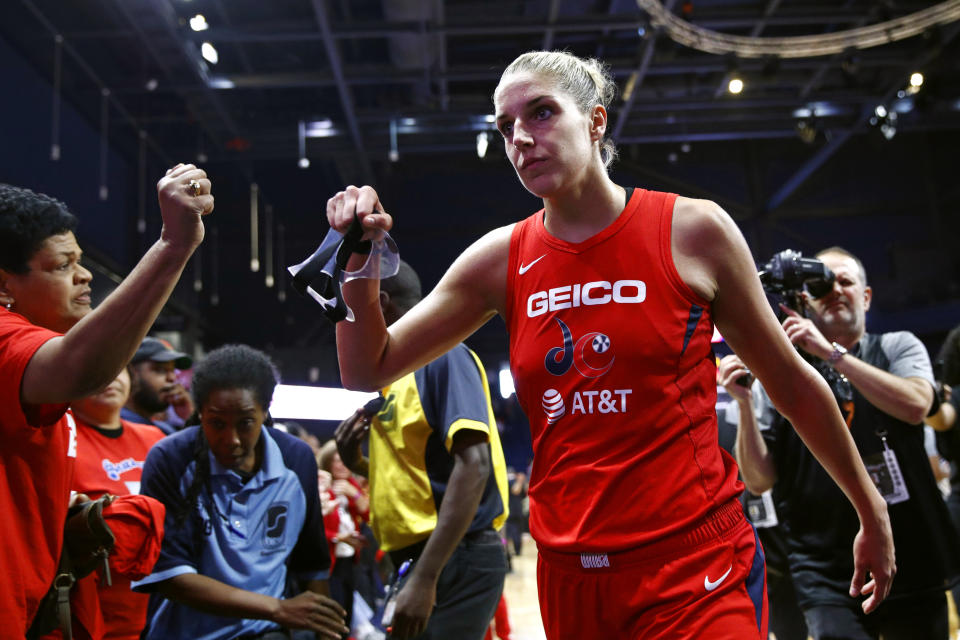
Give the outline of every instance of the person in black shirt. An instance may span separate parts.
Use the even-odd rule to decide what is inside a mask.
[[[816,639],[948,639],[947,603],[944,592],[958,576],[960,546],[938,490],[923,445],[922,421],[934,403],[932,368],[925,348],[915,336],[904,331],[879,335],[865,333],[865,314],[872,296],[861,261],[836,246],[817,255],[837,276],[833,291],[820,299],[809,300],[809,319],[790,311],[782,326],[794,344],[831,367],[850,384],[850,395],[839,402],[864,463],[888,504],[897,555],[897,573],[889,599],[868,617],[848,591],[853,562],[850,550],[860,525],[844,496],[780,415],[762,433],[750,404],[751,392],[734,382],[747,372],[735,354],[721,360],[720,382],[736,398],[741,410],[736,452],[747,488],[758,494],[773,486],[777,511],[782,516],[791,572],[810,633]]]

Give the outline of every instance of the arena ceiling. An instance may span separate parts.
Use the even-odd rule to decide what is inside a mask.
[[[954,250],[958,204],[956,145],[960,140],[960,22],[946,20],[899,41],[812,57],[757,56],[701,51],[686,45],[634,0],[274,0],[9,0],[0,7],[0,35],[98,129],[107,109],[110,144],[135,166],[200,158],[218,180],[217,247],[204,247],[206,287],[185,299],[209,341],[239,340],[293,350],[329,344],[331,334],[304,303],[292,301],[247,272],[252,241],[248,213],[251,184],[256,183],[260,217],[256,224],[259,260],[271,264],[307,255],[324,231],[320,213],[327,196],[346,183],[370,183],[392,190],[407,213],[407,257],[432,286],[450,259],[485,230],[535,210],[497,151],[501,145],[490,122],[492,92],[504,65],[526,49],[564,49],[608,63],[620,90],[610,113],[611,132],[622,154],[614,175],[625,181],[718,200],[741,224],[759,262],[786,243],[808,252],[837,234],[834,243],[875,248],[886,295],[881,310],[930,309],[960,298]],[[661,6],[687,24],[722,34],[752,38],[834,35],[908,19],[919,12],[957,9],[957,3],[890,0],[665,0]],[[475,346],[489,359],[505,359],[502,338],[480,336]],[[478,137],[489,135],[491,163],[477,159]],[[910,90],[911,73],[923,72],[923,86]],[[216,63],[204,58],[204,42],[216,49]],[[925,319],[933,332],[957,319],[939,321]],[[729,93],[732,78],[743,79],[742,93]],[[471,214],[481,203],[493,211],[487,216]]]

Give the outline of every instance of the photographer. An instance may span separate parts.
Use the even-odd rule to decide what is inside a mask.
[[[861,262],[849,252],[834,246],[816,255],[837,275],[833,288],[817,298],[805,296],[808,318],[785,306],[783,328],[796,347],[821,362],[815,363],[834,390],[862,459],[888,504],[897,554],[897,574],[890,597],[868,618],[848,592],[848,579],[854,563],[849,550],[858,528],[856,514],[783,417],[776,413],[767,429],[760,429],[751,405],[753,391],[735,383],[748,372],[734,354],[721,360],[720,380],[740,408],[740,423],[735,449],[747,488],[758,494],[772,487],[782,520],[798,599],[813,638],[947,639],[949,633],[945,590],[958,574],[958,544],[924,450],[922,422],[934,402],[933,378],[929,358],[919,339],[907,332],[865,334],[865,313],[873,296]]]

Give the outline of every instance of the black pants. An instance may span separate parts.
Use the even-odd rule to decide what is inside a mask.
[[[514,551],[514,555],[521,556],[522,546],[522,537],[524,522],[523,520],[514,520],[508,519],[506,525],[506,532],[508,538],[512,544]]]
[[[857,603],[855,607],[837,606],[819,606],[806,609],[804,613],[810,635],[817,640],[948,640],[949,635],[946,593],[936,592],[929,595],[885,601],[873,614],[865,615]]]
[[[335,563],[329,582],[331,598],[340,604],[346,612],[345,623],[348,628],[352,628],[352,614],[355,585],[354,557],[338,557]],[[347,639],[350,634],[346,633],[342,638]]]
[[[440,574],[437,586],[436,606],[429,620],[426,630],[415,640],[482,640],[494,614],[502,592],[507,568],[506,552],[498,534],[492,530],[467,535],[459,544]]]
[[[806,640],[808,636],[807,626],[798,604],[792,578],[789,572],[776,574],[768,566],[767,577],[767,587],[769,611],[769,630],[776,636],[777,640]]]

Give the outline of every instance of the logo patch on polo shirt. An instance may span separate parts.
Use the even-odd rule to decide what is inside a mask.
[[[264,529],[263,543],[265,551],[280,549],[283,545],[288,516],[288,504],[285,502],[272,503],[264,515]]]

